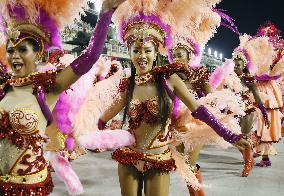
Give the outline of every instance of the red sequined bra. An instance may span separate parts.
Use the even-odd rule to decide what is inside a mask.
[[[159,117],[159,110],[158,97],[153,97],[142,102],[138,100],[132,100],[130,103],[128,114],[130,118],[129,123],[129,128],[130,130],[134,130],[138,128],[140,126],[141,122],[144,122],[150,124],[154,124],[158,122],[159,122],[160,118]]]
[[[0,176],[0,195],[6,195],[16,196],[19,195],[47,195],[52,192],[53,185],[48,163],[43,156],[42,144],[47,142],[47,138],[42,137],[37,129],[37,125],[38,119],[36,115],[29,113],[31,111],[17,110],[9,113],[7,112],[1,112],[0,123],[0,141],[7,138],[11,145],[15,145],[20,150],[24,150],[22,153],[10,169],[9,173],[3,176]]]
[[[19,160],[19,163],[22,164],[29,165],[28,169],[24,170],[16,170],[17,174],[21,175],[25,175],[30,173],[35,167],[40,170],[47,166],[45,161],[43,157],[43,153],[41,148],[41,144],[47,142],[47,138],[43,138],[39,133],[37,129],[37,117],[20,110],[16,110],[10,113],[6,112],[1,112],[0,123],[0,140],[7,138],[11,143],[11,144],[16,146],[20,149],[29,149],[34,155],[38,155],[36,160],[29,162],[25,160],[30,158],[29,152],[26,156],[22,156],[22,160]],[[15,167],[16,169],[16,164]]]

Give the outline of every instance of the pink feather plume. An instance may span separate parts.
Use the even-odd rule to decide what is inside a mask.
[[[80,136],[79,136],[78,140],[79,146],[89,149],[96,149],[100,148],[104,149],[115,148],[132,145],[135,141],[134,137],[128,132],[128,131],[116,129],[118,130],[106,130],[94,132],[91,132],[87,134]]]
[[[231,60],[227,59],[224,64],[223,66],[217,68],[211,75],[209,81],[212,88],[215,89],[219,86],[228,75],[234,71],[234,62]]]
[[[57,176],[64,182],[67,188],[70,195],[79,195],[83,193],[84,192],[83,187],[79,179],[79,178],[72,168],[67,158],[63,157],[58,153],[52,152],[48,152],[48,153],[46,156],[46,157],[50,162],[52,166],[55,171]]]

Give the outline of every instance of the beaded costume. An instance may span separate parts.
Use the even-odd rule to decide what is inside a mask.
[[[260,155],[270,155],[271,142],[278,142],[281,137],[281,122],[282,114],[279,109],[283,106],[281,91],[277,81],[282,73],[283,57],[279,52],[283,46],[280,38],[276,39],[277,35],[269,37],[268,35],[259,33],[256,37],[252,37],[245,35],[240,38],[241,42],[240,46],[235,51],[235,56],[239,56],[245,58],[246,65],[251,74],[255,79],[257,87],[260,92],[260,97],[263,103],[263,107],[259,107],[259,110],[256,110],[257,120],[256,124],[258,141],[256,145],[255,152]],[[271,123],[269,128],[265,124],[265,116],[262,116],[263,110],[267,110],[268,115],[267,117]],[[270,29],[269,26],[259,30],[260,32],[266,28]]]
[[[58,71],[48,71],[44,73],[32,73],[25,78],[3,77],[1,92],[0,111],[1,109],[0,146],[1,157],[0,164],[0,195],[47,195],[52,192],[53,186],[49,169],[51,163],[56,173],[65,183],[70,194],[79,194],[83,192],[83,188],[77,176],[66,159],[56,152],[48,152],[44,158],[43,146],[48,140],[45,133],[47,125],[53,121],[52,111],[59,96],[58,85],[56,79],[61,72],[57,75]],[[70,1],[55,0],[27,1],[1,1],[0,5],[1,9],[1,29],[5,40],[11,42],[14,48],[23,41],[27,39],[31,39],[37,43],[39,47],[39,57],[45,52],[55,48],[61,49],[62,45],[59,31],[67,24],[68,24],[78,17],[86,2],[74,0]],[[79,77],[89,71],[93,65],[98,59],[103,48],[105,39],[113,10],[111,10],[105,13],[101,13],[89,45],[84,53],[69,64],[73,74]],[[58,139],[61,143],[57,150],[61,150],[65,147],[66,137],[61,134],[55,134],[55,138],[50,138],[51,140]]]

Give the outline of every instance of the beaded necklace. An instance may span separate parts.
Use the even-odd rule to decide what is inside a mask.
[[[154,81],[154,77],[152,73],[148,72],[147,74],[141,76],[135,75],[135,84],[139,86],[143,85],[149,82],[153,82]]]

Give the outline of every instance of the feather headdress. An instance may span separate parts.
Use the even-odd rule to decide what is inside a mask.
[[[28,38],[34,39],[38,43],[40,47],[40,52],[42,53],[51,49],[56,48],[61,48],[61,40],[60,31],[63,27],[71,22],[78,17],[80,13],[83,13],[83,8],[87,2],[85,0],[81,1],[82,0],[1,0],[0,2],[2,21],[1,29],[5,36],[6,40],[12,41],[13,45],[17,45],[22,41]]]
[[[174,39],[172,48],[168,48],[168,55],[170,63],[173,60],[172,55],[172,50],[173,50],[179,47],[183,47],[191,53],[194,53],[189,64],[192,68],[193,67],[199,66],[201,59],[201,50],[204,46],[213,36],[217,29],[221,24],[221,17],[218,13],[213,10],[216,5],[221,0],[204,1],[206,0],[195,0],[191,2],[192,6],[186,8],[187,11],[184,16],[179,20],[183,21],[179,24],[181,26],[174,25],[173,27]]]
[[[265,36],[255,37],[250,36],[246,34],[240,37],[240,46],[235,49],[233,54],[234,58],[240,58],[244,61],[246,66],[252,75],[258,80],[272,80],[280,78],[279,73],[279,68],[284,66],[282,59],[283,57],[277,48],[275,48],[273,42],[271,42],[269,37]]]
[[[127,0],[117,9],[113,16],[113,22],[117,27],[119,39],[123,42],[131,45],[135,40],[141,41],[141,45],[149,41],[153,41],[160,50],[159,50],[162,54],[166,54],[168,48],[171,48],[172,44],[172,35],[175,31],[179,31],[174,27],[181,27],[182,20],[190,20],[190,18],[194,17],[195,12],[191,12],[188,10],[194,7],[200,9],[199,0],[187,1],[189,0],[162,0],[164,1],[156,0]],[[218,2],[217,0],[214,2]]]
[[[234,58],[239,58],[243,59],[247,67],[252,75],[261,75],[269,72],[270,70],[270,65],[272,65],[273,61],[273,57],[275,54],[274,47],[273,49],[273,45],[270,41],[269,43],[269,38],[264,36],[260,37],[253,38],[246,34],[240,37],[240,43],[239,47],[234,50]]]

